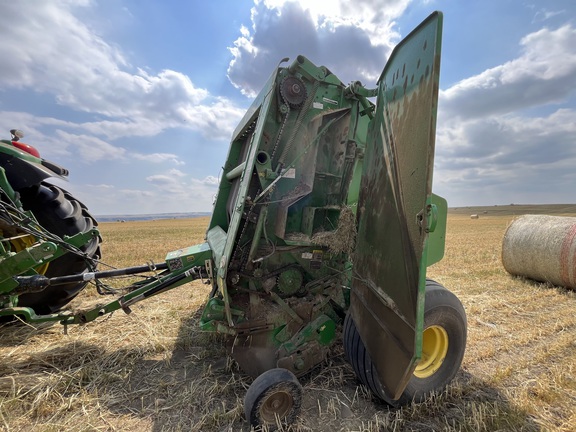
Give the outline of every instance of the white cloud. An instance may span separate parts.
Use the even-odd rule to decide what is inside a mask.
[[[67,155],[78,161],[92,163],[100,161],[123,160],[130,161],[137,160],[160,164],[168,162],[178,166],[186,165],[178,155],[170,153],[150,153],[132,152],[128,153],[126,149],[91,135],[71,133],[58,128],[63,127],[75,128],[73,124],[55,119],[43,117],[38,117],[25,113],[0,112],[0,117],[5,127],[0,130],[5,130],[5,137],[7,140],[9,128],[16,126],[23,129],[25,134],[23,141],[32,145],[38,149],[43,158],[57,160]],[[47,125],[58,127],[51,134],[46,135],[41,132],[42,127]]]
[[[129,189],[119,189],[119,197],[123,200],[129,200],[127,201],[135,200],[139,203],[141,203],[141,199],[144,198],[149,199],[155,197],[155,194],[152,192],[147,190]]]
[[[220,182],[220,181],[217,177],[211,176],[207,176],[202,182],[207,185],[216,186],[218,186]]]
[[[507,113],[540,105],[563,102],[576,91],[576,30],[568,24],[555,30],[545,28],[524,37],[520,42],[522,55],[504,64],[485,71],[480,74],[461,81],[441,94],[441,109],[447,118],[457,116],[461,118],[478,117]]]
[[[186,163],[180,159],[177,155],[169,153],[153,153],[149,154],[135,153],[131,153],[130,156],[136,159],[156,163],[161,163],[169,161],[177,165],[183,165]]]
[[[309,58],[316,64],[326,66],[337,74],[340,79],[347,83],[353,80],[361,80],[368,85],[374,84],[384,65],[386,57],[399,37],[394,28],[395,24],[394,20],[402,14],[410,1],[406,0],[387,1],[383,0],[370,1],[364,0],[355,2],[339,1],[331,2],[323,1],[265,0],[256,1],[251,13],[252,25],[250,30],[244,26],[241,30],[241,35],[230,49],[233,57],[228,69],[228,76],[231,82],[246,95],[253,96],[259,91],[274,68],[283,57],[291,57],[293,61],[299,53]]]
[[[122,159],[127,151],[120,147],[114,146],[98,138],[92,136],[72,134],[61,130],[56,130],[55,133],[59,141],[69,150],[79,154],[84,161],[89,162],[93,162],[101,160],[107,160]]]
[[[511,202],[551,203],[568,200],[563,197],[571,193],[576,177],[573,172],[573,167],[576,163],[576,148],[573,144],[576,140],[576,109],[559,109],[550,115],[528,117],[515,114],[441,123],[438,128],[435,165],[435,185],[437,192],[451,198],[456,206],[463,203],[492,204],[505,204]]]
[[[162,174],[146,177],[146,180],[151,183],[162,184],[178,184],[178,185],[182,184],[182,178],[187,176],[187,174],[183,172],[178,169],[172,168],[174,169],[169,170],[167,174]]]
[[[545,8],[541,8],[535,12],[534,19],[533,17],[533,22],[537,22],[549,20],[549,19],[560,15],[560,16],[566,13],[566,10],[549,10]]]
[[[57,129],[54,133],[55,136],[41,142],[42,148],[50,149],[50,154],[69,155],[80,158],[76,159],[87,163],[91,163],[99,161],[108,161],[121,160],[130,161],[137,160],[155,163],[164,163],[168,162],[180,166],[186,164],[177,155],[169,153],[153,153],[147,154],[136,152],[128,152],[125,148],[108,143],[108,142],[93,136],[81,134],[74,134]],[[183,174],[178,170],[172,170],[171,172],[177,174]]]
[[[411,0],[357,0],[353,2],[346,0],[264,0],[263,2],[255,1],[256,7],[261,2],[267,9],[274,9],[280,13],[287,3],[297,3],[301,9],[307,11],[315,23],[315,28],[322,28],[335,29],[341,26],[351,26],[356,27],[367,33],[376,44],[389,44],[391,37],[395,40],[399,35],[392,29],[395,19],[403,14]],[[259,10],[255,8],[253,12],[253,17]]]
[[[185,174],[176,170],[171,170],[163,174],[153,175],[146,178],[148,185],[140,187],[123,187],[107,184],[86,184],[82,185],[74,183],[63,184],[64,188],[68,189],[72,194],[89,206],[93,213],[97,210],[97,214],[101,215],[124,214],[155,214],[164,213],[209,211],[212,207],[213,199],[216,192],[216,185],[201,179],[188,178]]]
[[[159,122],[151,122],[145,121],[141,118],[125,118],[117,120],[108,120],[93,122],[78,123],[72,126],[77,129],[81,129],[89,133],[105,137],[111,140],[128,137],[154,136],[162,132],[166,124]]]
[[[181,189],[181,182],[177,179],[170,175],[158,174],[160,175],[154,175],[146,177],[146,181],[150,182],[152,184],[161,188],[165,188],[174,190],[177,189]]]
[[[145,179],[153,186],[151,190],[154,195],[146,206],[156,208],[156,214],[161,207],[163,213],[164,212],[182,211],[204,211],[211,209],[214,195],[216,191],[216,187],[218,183],[213,181],[213,177],[210,176],[203,180],[192,178],[188,178],[187,174],[175,169],[173,169],[165,174],[160,174],[149,176]]]
[[[91,122],[75,125],[87,132],[112,139],[127,136],[149,136],[157,134],[167,128],[184,127],[199,131],[209,138],[229,137],[234,125],[241,117],[244,111],[225,98],[211,96],[206,89],[199,88],[183,73],[166,69],[154,74],[131,66],[121,51],[101,38],[75,16],[75,12],[92,6],[90,1],[68,0],[51,2],[4,2],[2,6],[2,19],[10,25],[0,26],[0,58],[4,59],[0,81],[0,89],[30,89],[36,92],[50,94],[61,104],[74,110],[100,114],[109,118],[102,121]],[[217,134],[214,129],[214,123],[218,123]]]
[[[186,74],[166,68],[153,71],[145,65],[132,65],[128,52],[98,34],[99,17],[89,26],[80,17],[99,10],[96,3],[88,0],[56,0],[52,1],[2,2],[2,19],[10,25],[0,26],[0,55],[3,60],[0,89],[5,95],[43,93],[42,103],[58,101],[55,118],[5,110],[0,113],[0,133],[14,126],[25,130],[27,142],[38,146],[44,157],[72,156],[79,161],[120,161],[134,171],[151,163],[166,163],[179,168],[183,161],[160,141],[151,155],[114,143],[121,138],[156,136],[171,128],[194,130],[211,139],[227,139],[244,112],[232,102],[196,85]],[[542,194],[574,186],[576,157],[571,145],[576,142],[574,101],[576,85],[576,31],[572,21],[562,27],[546,28],[528,34],[517,43],[518,56],[466,79],[440,93],[435,183],[449,192],[449,197],[471,202],[491,194],[542,189]],[[304,54],[317,64],[324,64],[346,83],[359,78],[369,87],[373,84],[394,44],[400,40],[396,20],[405,13],[411,0],[334,0],[254,0],[251,21],[239,29],[239,37],[229,45],[233,58],[228,67],[228,79],[248,96],[256,94],[282,57]],[[193,180],[180,170],[166,170],[146,177],[140,173],[139,183],[132,178],[106,185],[87,179],[82,192],[102,213],[117,212],[159,213],[183,207],[191,211],[210,210],[218,179],[212,176]],[[561,16],[555,11],[534,8],[535,21],[559,22]],[[102,172],[98,163],[86,167]],[[106,172],[114,175],[117,164]]]
[[[573,144],[576,140],[576,111],[571,109],[560,109],[547,116],[539,117],[527,117],[516,115],[475,119],[464,122],[449,122],[439,128],[437,138],[439,145],[437,162],[441,163],[446,158],[446,165],[465,167],[469,166],[506,165],[518,164],[531,165],[543,165],[566,161],[576,157],[576,148]]]
[[[508,62],[461,81],[440,94],[436,154],[435,186],[439,192],[452,199],[454,204],[506,204],[512,202],[546,203],[567,201],[566,196],[571,195],[575,178],[572,167],[576,164],[576,111],[573,106],[576,93],[576,30],[569,24],[556,29],[544,28],[523,37],[520,42],[521,54]]]

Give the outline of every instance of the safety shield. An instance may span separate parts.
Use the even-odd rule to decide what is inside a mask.
[[[399,43],[392,53],[379,80],[376,112],[370,126],[364,161],[364,169],[358,206],[358,233],[355,254],[353,258],[354,270],[351,301],[351,313],[362,340],[375,367],[386,398],[394,400],[400,397],[421,355],[426,267],[426,245],[429,228],[433,225],[432,216],[431,192],[440,65],[442,14],[436,11]]]

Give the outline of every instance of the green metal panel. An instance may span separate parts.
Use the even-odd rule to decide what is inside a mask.
[[[448,205],[445,199],[433,193],[430,198],[430,203],[435,209],[433,226],[429,233],[427,245],[427,256],[426,265],[430,266],[440,261],[444,256],[446,232]]]
[[[431,15],[396,47],[386,65],[379,82],[377,109],[369,129],[359,201],[359,228],[354,263],[354,276],[351,303],[351,312],[361,337],[376,368],[385,393],[392,400],[400,397],[421,354],[421,340],[426,262],[425,249],[429,225],[427,204],[431,191],[439,76],[442,15],[438,12]]]
[[[166,257],[165,260],[168,265],[170,271],[176,271],[192,265],[203,266],[206,259],[212,258],[212,251],[208,242],[169,252]]]
[[[51,242],[42,241],[35,244],[25,249],[15,253],[6,250],[0,256],[0,294],[11,293],[14,289],[18,287],[18,283],[13,277],[19,275],[32,275],[37,274],[34,268],[54,260],[67,253],[66,249]],[[91,239],[100,235],[96,228],[86,232],[76,234],[65,238],[64,242],[77,247],[80,247],[88,243]]]
[[[40,265],[49,260],[53,257],[58,249],[57,245],[51,242],[43,242],[22,250],[9,256],[3,257],[0,261],[0,283],[11,279],[13,276],[21,274],[32,268]]]

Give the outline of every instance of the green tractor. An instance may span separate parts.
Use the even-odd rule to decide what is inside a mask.
[[[76,314],[65,312],[37,315],[35,308],[17,303],[19,293],[32,286],[41,293],[63,285],[147,271],[148,266],[56,276],[32,270],[9,279],[16,286],[4,296],[14,299],[0,314],[18,314],[32,321],[59,321],[66,325],[85,323],[119,309],[130,312],[130,305],[198,278],[213,286],[199,323],[203,330],[227,335],[229,352],[244,372],[255,378],[245,397],[245,415],[250,424],[275,426],[278,421],[292,423],[299,412],[302,388],[297,380],[325,361],[330,349],[342,337],[346,356],[360,381],[379,398],[394,406],[422,399],[445,388],[459,370],[466,344],[466,315],[458,298],[438,283],[426,278],[427,267],[443,259],[447,201],[431,193],[439,80],[442,14],[436,11],[394,48],[375,89],[368,89],[357,81],[345,86],[331,71],[300,56],[290,64],[276,68],[234,132],[204,243],[168,253],[165,262],[156,266],[161,272],[133,285],[131,291],[111,302]]]
[[[40,275],[49,278],[73,274],[78,275],[95,270],[100,254],[100,237],[96,229],[97,223],[84,205],[64,189],[46,180],[50,178],[66,179],[69,171],[41,157],[37,149],[20,141],[24,134],[20,130],[12,129],[10,140],[0,140],[0,317],[13,315],[9,310],[19,304],[25,318],[30,318],[29,314],[50,314],[59,310],[74,298],[86,285],[87,281],[76,281],[51,287],[20,286],[15,277]]]

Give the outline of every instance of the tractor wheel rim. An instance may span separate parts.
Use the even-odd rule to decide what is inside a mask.
[[[291,409],[293,408],[294,402],[291,394],[285,391],[278,391],[269,395],[262,403],[260,409],[260,416],[263,421],[267,423],[275,424],[277,418],[281,419],[287,416]]]
[[[424,329],[422,340],[422,357],[413,374],[418,378],[427,378],[433,375],[441,366],[445,358],[448,351],[449,339],[446,331],[442,326],[434,325]]]

